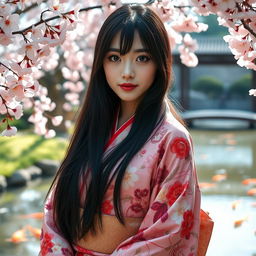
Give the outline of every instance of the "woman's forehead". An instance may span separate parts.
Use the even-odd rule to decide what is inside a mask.
[[[138,49],[145,48],[143,43],[137,30],[134,31],[134,36],[133,40],[132,49]],[[121,31],[119,31],[114,37],[110,45],[110,48],[113,48],[120,49],[120,41]]]

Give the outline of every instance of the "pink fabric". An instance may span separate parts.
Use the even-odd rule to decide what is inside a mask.
[[[133,255],[144,256],[153,255],[157,256],[172,255],[196,256],[197,252],[200,221],[200,194],[194,162],[192,144],[190,136],[186,129],[175,119],[169,110],[166,112],[166,119],[144,146],[134,157],[127,168],[121,190],[121,203],[124,216],[129,217],[143,217],[138,233],[124,241],[115,249],[111,256],[135,256]],[[44,221],[42,227],[41,256],[74,255],[85,256],[89,255],[99,256],[108,255],[76,247],[77,252],[74,254],[69,246],[55,227],[52,218],[52,214],[50,204],[46,204]],[[110,215],[115,215],[113,204],[113,197],[114,179],[106,193],[102,206],[102,213]],[[128,125],[124,123],[125,128],[115,132],[112,136],[116,136],[107,147],[106,152],[115,146],[127,136],[132,125],[132,121]]]

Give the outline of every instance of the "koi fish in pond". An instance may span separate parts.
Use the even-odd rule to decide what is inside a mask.
[[[26,234],[26,232],[25,228],[22,228],[22,229],[15,231],[10,238],[6,239],[6,241],[14,243],[17,243],[24,242],[28,241]]]
[[[256,188],[251,188],[253,189],[249,189],[247,192],[248,195],[251,196],[255,196],[256,194]]]
[[[32,227],[33,226],[28,225],[26,226],[27,230],[31,233],[31,235],[37,239],[40,239],[41,233],[41,229]]]
[[[34,213],[23,215],[18,216],[21,218],[28,219],[43,219],[44,214],[42,213],[44,212],[36,212]]]
[[[232,209],[235,210],[241,202],[241,200],[236,200],[232,202],[231,205]]]
[[[216,187],[216,184],[212,183],[202,182],[203,183],[199,183],[199,188],[202,189],[207,188],[211,188]]]
[[[249,178],[242,181],[243,186],[244,185],[247,185],[256,184],[256,178]]]
[[[236,228],[241,226],[244,222],[248,220],[248,216],[245,217],[240,219],[235,220],[234,223],[234,227]]]
[[[28,237],[33,237],[37,239],[40,239],[41,233],[41,229],[33,227],[29,225],[27,225],[23,227],[23,228],[16,231],[12,234],[10,238],[9,238],[4,241],[15,243],[25,242],[29,240]]]
[[[213,176],[212,177],[212,181],[217,182],[219,182],[224,180],[228,177],[227,176],[226,174],[217,174]]]

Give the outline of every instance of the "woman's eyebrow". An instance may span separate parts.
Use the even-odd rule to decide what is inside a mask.
[[[144,48],[139,48],[141,49],[136,49],[132,52],[149,52],[149,50]],[[107,51],[120,52],[120,49],[116,48],[109,48],[109,50]]]

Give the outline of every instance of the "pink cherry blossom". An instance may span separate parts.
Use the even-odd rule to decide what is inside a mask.
[[[30,74],[32,73],[32,69],[31,68],[23,67],[22,66],[15,62],[10,62],[10,66],[12,70],[16,72],[19,76],[24,76],[22,75]]]
[[[226,11],[228,9],[234,9],[236,6],[236,2],[239,2],[239,0],[214,0],[214,1],[221,9],[222,10]]]
[[[249,34],[248,30],[244,28],[245,27],[238,25],[240,26],[236,26],[235,30],[234,28],[229,28],[229,31],[230,35],[235,37],[236,36],[242,38],[243,38]]]
[[[0,26],[0,44],[2,45],[6,45],[4,46],[11,44],[13,42],[9,34],[8,36],[1,28]]]
[[[37,56],[37,51],[39,48],[38,44],[36,43],[26,43],[22,42],[21,45],[21,47],[18,52],[20,54],[25,54],[28,58],[34,62],[36,60]]]
[[[235,24],[234,20],[230,19],[222,18],[223,17],[218,17],[217,20],[219,24],[219,25],[224,26],[230,28],[235,28]]]
[[[25,98],[22,100],[23,106],[23,108],[26,109],[31,109],[33,107],[33,103],[32,103],[31,99],[27,98]]]
[[[15,117],[15,119],[20,119],[20,118],[23,114],[23,110],[21,105],[20,104],[18,105],[14,108],[12,108],[8,109],[9,114]]]
[[[59,126],[61,123],[63,119],[63,116],[56,116],[51,119],[53,125],[55,126]]]
[[[66,128],[70,128],[72,126],[72,122],[70,120],[66,120],[65,122],[65,126]]]
[[[33,26],[31,30],[31,38],[36,41],[38,39],[42,38],[44,33],[43,29],[42,28]]]
[[[7,108],[5,104],[4,105],[2,99],[0,96],[1,101],[0,99],[0,114],[5,115],[7,112]]]
[[[71,102],[77,102],[78,98],[79,98],[79,94],[75,93],[66,93],[65,96],[66,99]]]
[[[71,109],[73,109],[71,104],[66,102],[66,103],[63,104],[63,109],[68,112],[71,111],[73,110]]]
[[[173,29],[180,32],[201,32],[207,30],[208,26],[207,24],[199,23],[196,22],[196,18],[191,16],[187,16],[189,17],[183,18],[185,19],[181,18],[173,23],[172,26]]]
[[[41,119],[42,120],[37,121],[35,124],[35,133],[40,134],[38,135],[43,135],[47,132],[46,125],[46,124],[48,120],[47,118],[43,116]]]
[[[83,83],[81,81],[76,83],[73,83],[69,81],[68,81],[64,83],[63,86],[64,88],[68,89],[73,92],[76,93],[77,93],[81,92],[84,88]],[[70,95],[66,96],[69,97],[70,97]],[[73,96],[71,96],[72,98],[73,100]]]
[[[16,100],[20,100],[19,101],[23,99],[25,96],[24,91],[24,87],[20,84],[17,83],[17,84],[12,85],[9,90],[9,93],[11,96],[16,98]]]
[[[189,49],[183,46],[179,46],[178,51],[179,49],[181,60],[181,62],[186,65],[190,67],[195,67],[198,63],[198,59],[194,53],[189,51]]]
[[[5,17],[10,15],[11,13],[11,6],[7,4],[0,4],[0,16],[1,16]]]
[[[167,32],[168,31],[169,40],[171,47],[172,50],[176,45],[177,44],[181,44],[182,40],[182,35],[176,31],[170,26],[167,23],[166,28]]]
[[[0,87],[0,95],[2,99],[3,100],[8,103],[8,102],[12,102],[13,99],[9,93],[9,91],[5,88]]]
[[[252,96],[256,96],[256,89],[250,89],[249,91],[249,95]]]
[[[3,136],[8,136],[8,137],[16,135],[17,131],[17,128],[12,126],[10,126],[8,125],[6,129],[0,134]]]
[[[44,137],[48,139],[52,138],[56,136],[56,132],[52,129],[48,130],[47,130],[44,136]]]
[[[2,18],[2,20],[0,20],[0,25],[1,29],[5,32],[6,35],[12,35],[10,34],[14,31],[17,31],[19,28],[19,23],[18,25],[19,19],[19,15],[17,14],[12,14]]]
[[[63,67],[62,70],[62,74],[64,78],[74,82],[78,81],[79,77],[79,72],[76,70],[72,71],[66,67]],[[68,89],[69,87],[70,86],[65,86],[66,83],[64,83],[63,86]]]
[[[65,11],[65,9],[64,2],[59,3],[61,2],[58,0],[49,0],[47,4],[49,8],[54,14],[61,15],[61,13]]]
[[[86,70],[81,72],[81,75],[84,80],[84,81],[88,83],[90,79],[91,73],[91,69],[90,68]]]
[[[42,48],[42,50],[46,50],[44,52],[38,51],[40,52],[38,53],[43,55],[43,58],[41,58],[41,64],[43,69],[47,71],[53,70],[57,67],[59,59],[59,54],[57,53],[55,48],[48,48],[48,50],[46,46],[46,48]]]
[[[77,3],[74,8],[74,9],[70,11],[66,14],[65,15],[64,17],[69,21],[69,25],[68,27],[69,31],[71,28],[72,30],[75,29],[78,23],[81,22],[80,16],[80,12],[79,11],[81,8],[81,4],[79,3]]]
[[[188,34],[186,33],[183,39],[183,43],[186,47],[187,48],[191,51],[193,52],[198,49],[198,45],[196,40],[191,38],[190,34]]]
[[[29,122],[36,123],[40,121],[43,117],[43,116],[42,112],[38,112],[40,111],[37,112],[32,114],[28,119]]]
[[[83,63],[88,66],[91,66],[91,64],[93,60],[93,50],[91,49],[86,49],[86,50],[83,56]]]
[[[250,42],[248,42],[248,40],[242,38],[234,37],[230,35],[228,35],[223,37],[224,40],[229,43],[229,47],[231,50],[233,54],[242,56],[243,55],[247,52],[249,51],[250,47]]]

